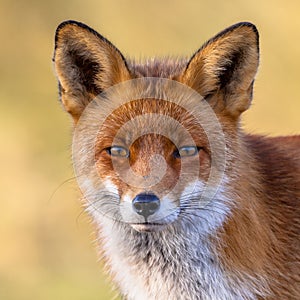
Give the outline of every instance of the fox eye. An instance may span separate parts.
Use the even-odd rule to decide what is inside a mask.
[[[125,157],[125,158],[129,157],[129,150],[121,146],[113,146],[106,149],[106,150],[109,155],[116,157]]]
[[[184,146],[182,147],[173,152],[174,157],[179,158],[183,157],[194,156],[199,153],[199,152],[201,148],[200,147],[192,146]]]

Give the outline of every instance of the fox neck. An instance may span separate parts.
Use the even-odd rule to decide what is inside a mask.
[[[184,299],[214,299],[218,300],[229,299],[257,299],[257,295],[263,296],[267,289],[264,278],[259,276],[252,277],[245,273],[230,269],[230,272],[225,269],[217,252],[213,237],[202,234],[201,229],[184,226],[159,232],[147,233],[139,233],[130,228],[114,224],[110,219],[102,225],[102,236],[106,241],[102,248],[111,272],[122,293],[130,299],[143,299],[147,300],[158,299],[177,299],[180,293]]]
[[[231,181],[228,186],[231,204],[230,213],[223,224],[218,230],[216,235],[212,238],[220,264],[235,282],[241,278],[245,281],[251,282],[251,288],[256,297],[265,297],[270,291],[269,278],[269,274],[272,274],[272,263],[269,258],[277,259],[275,253],[270,253],[276,246],[277,241],[273,239],[273,233],[271,227],[271,223],[270,214],[265,203],[264,182],[262,176],[257,168],[258,164],[253,154],[245,142],[245,137],[241,133],[238,138],[235,153],[237,154],[231,160],[232,170]]]

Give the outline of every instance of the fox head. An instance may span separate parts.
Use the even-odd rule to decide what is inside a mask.
[[[57,30],[55,40],[54,66],[58,78],[60,98],[64,107],[74,120],[75,128],[83,138],[93,136],[89,141],[93,144],[92,159],[84,164],[92,166],[95,171],[92,175],[85,171],[88,178],[93,177],[91,185],[87,190],[87,198],[91,198],[91,206],[94,213],[104,212],[128,224],[138,231],[153,231],[189,219],[195,212],[195,207],[201,207],[200,213],[215,211],[210,206],[217,208],[225,213],[230,205],[226,190],[228,182],[235,180],[234,175],[239,132],[239,116],[249,107],[252,98],[253,84],[259,61],[258,33],[255,26],[249,23],[239,23],[221,32],[208,41],[188,59],[155,59],[140,63],[127,60],[117,48],[102,36],[84,24],[73,21],[68,21],[61,24]],[[225,152],[225,172],[220,185],[214,186],[215,192],[209,201],[200,201],[201,195],[211,175],[213,168],[219,169],[218,152]],[[86,154],[85,143],[79,139],[76,148],[82,157]],[[132,97],[131,90],[141,93],[138,98]],[[92,125],[97,128],[93,132],[89,129]],[[96,123],[98,118],[102,118],[101,124]],[[118,99],[123,97],[127,100],[122,102]],[[102,185],[97,186],[97,181],[101,181]],[[103,118],[103,111],[108,111]],[[219,144],[219,148],[212,145]],[[87,170],[85,165],[81,169]]]

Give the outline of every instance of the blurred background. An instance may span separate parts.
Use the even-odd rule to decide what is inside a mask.
[[[0,204],[0,300],[59,299],[85,300],[118,299],[102,269],[102,262],[97,262],[94,229],[89,219],[82,211],[71,165],[71,120],[63,111],[58,101],[56,80],[51,62],[55,29],[60,22],[67,19],[74,19],[86,23],[108,38],[126,55],[139,58],[147,56],[175,54],[191,55],[206,40],[229,25],[241,21],[250,21],[256,24],[260,32],[261,42],[261,64],[255,87],[255,96],[251,110],[244,115],[243,122],[245,129],[251,132],[276,135],[300,133],[299,109],[300,101],[299,72],[300,68],[300,2],[296,0],[283,1],[273,0],[268,1],[254,0],[250,1],[158,0],[105,1],[101,0],[73,1],[0,0],[0,31],[1,35],[0,58]]]

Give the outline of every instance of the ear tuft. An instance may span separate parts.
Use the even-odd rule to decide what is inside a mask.
[[[204,44],[191,58],[181,78],[183,82],[198,91],[203,97],[207,98],[213,95],[223,100],[217,104],[218,109],[225,110],[234,116],[238,116],[242,112],[247,109],[251,101],[253,83],[258,66],[259,60],[259,36],[256,27],[250,23],[243,22],[232,26],[221,32]]]
[[[130,79],[130,75],[126,61],[121,52],[106,39],[85,24],[74,21],[67,21],[60,24],[56,30],[55,41],[55,49],[53,61],[60,88],[61,99],[66,109],[73,117],[75,121],[77,121],[85,107],[93,98],[106,89],[115,84]]]

